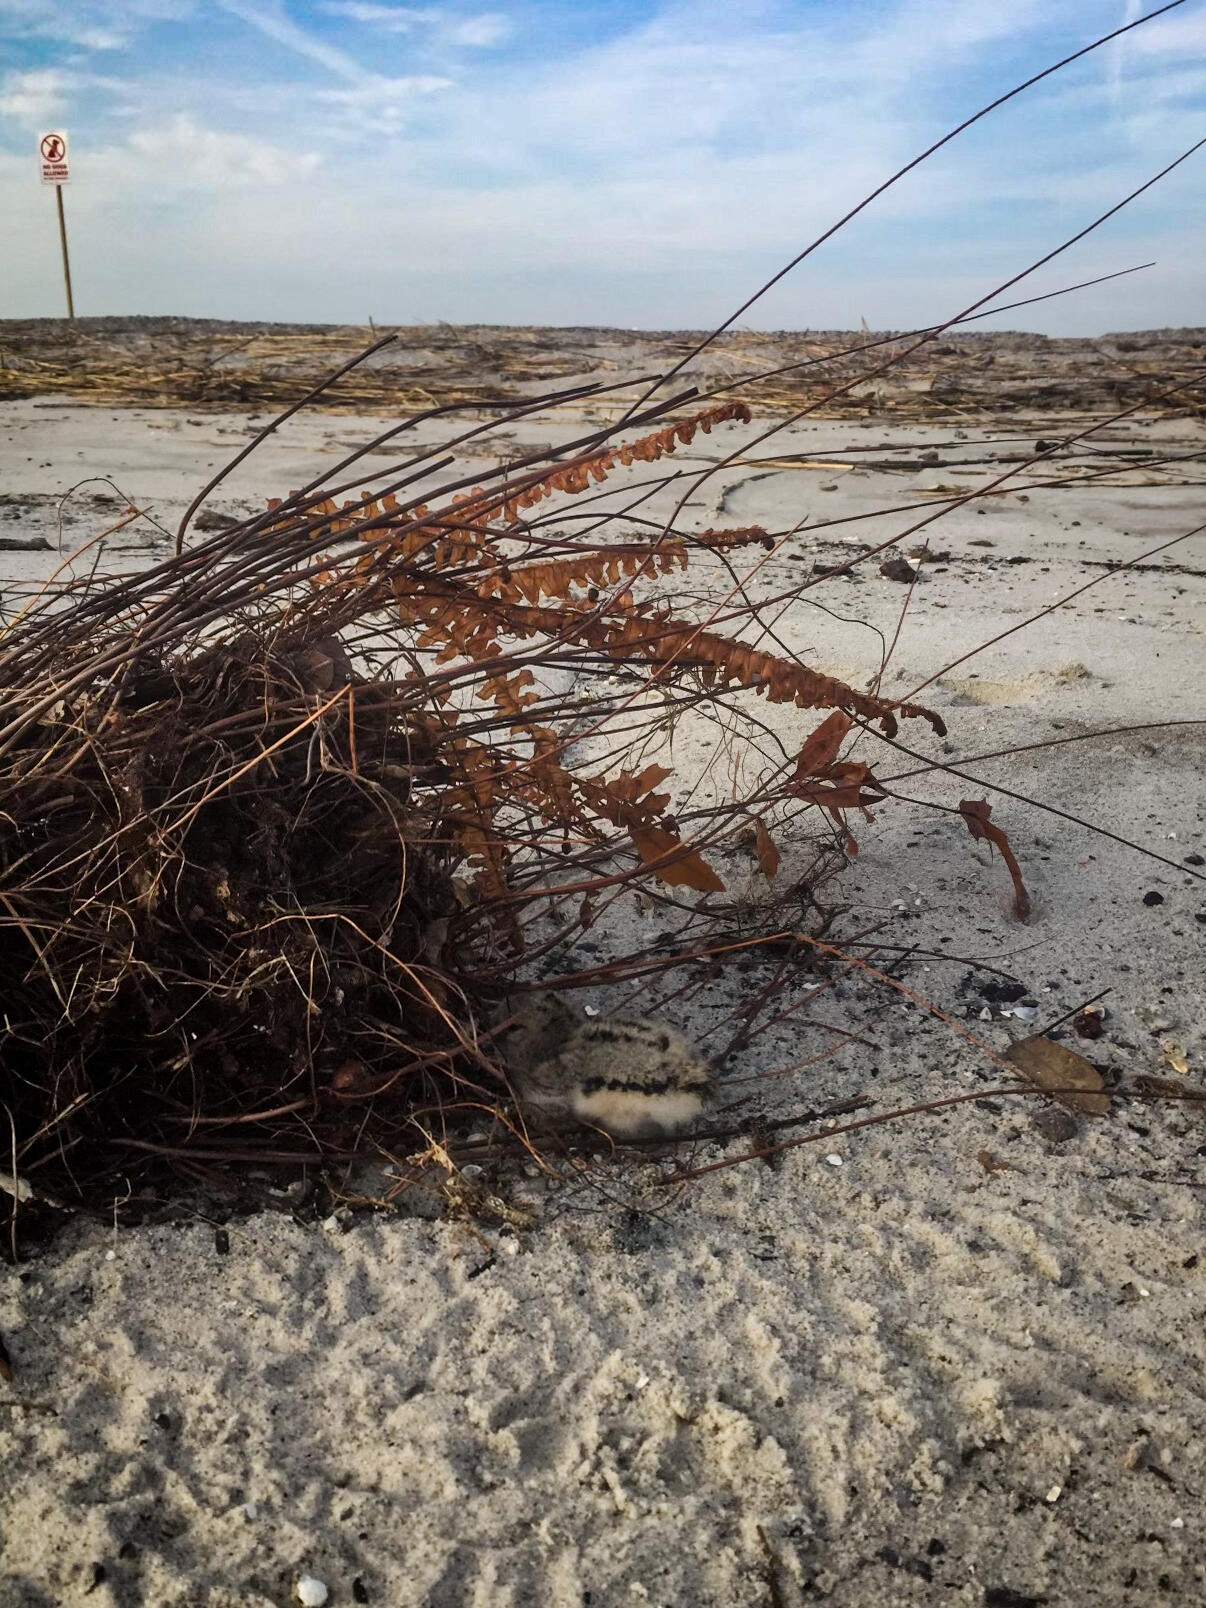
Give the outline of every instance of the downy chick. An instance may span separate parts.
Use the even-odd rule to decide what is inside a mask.
[[[517,1025],[502,1035],[501,1049],[521,1103],[549,1116],[569,1116],[621,1138],[677,1134],[704,1113],[715,1093],[710,1069],[690,1041],[669,1025],[641,1018],[582,1022],[555,996],[546,996],[523,1012]]]

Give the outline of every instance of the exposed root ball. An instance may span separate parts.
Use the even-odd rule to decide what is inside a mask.
[[[424,777],[433,764],[429,742],[368,685],[356,683],[337,641],[277,654],[250,638],[178,666],[140,663],[126,680],[119,709],[107,698],[66,700],[26,733],[4,776],[4,923],[0,927],[0,989],[6,1003],[1,1048],[19,1132],[44,1136],[26,1152],[24,1171],[50,1166],[58,1190],[124,1163],[127,1173],[148,1151],[255,1146],[271,1131],[273,1152],[352,1147],[364,1096],[380,1087],[380,1115],[404,1111],[435,1091],[430,1075],[451,1066],[469,1015],[449,936],[458,908],[447,862],[423,815]],[[318,722],[308,717],[324,701],[331,705]]]

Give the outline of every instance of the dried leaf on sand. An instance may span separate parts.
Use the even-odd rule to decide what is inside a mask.
[[[1100,1073],[1084,1058],[1064,1045],[1038,1035],[1015,1042],[1006,1052],[1006,1058],[1028,1080],[1049,1093],[1060,1105],[1072,1111],[1093,1115],[1108,1115],[1110,1102]]]

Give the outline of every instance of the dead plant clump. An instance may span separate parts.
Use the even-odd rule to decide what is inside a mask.
[[[857,690],[762,645],[768,631],[749,584],[777,540],[757,526],[686,534],[648,508],[673,477],[662,462],[701,431],[751,422],[746,404],[729,401],[684,414],[682,394],[560,449],[502,465],[486,486],[456,477],[456,448],[523,414],[584,392],[498,403],[451,441],[398,460],[365,488],[360,459],[418,422],[412,417],[264,512],[189,546],[150,570],[105,580],[81,573],[79,555],[33,597],[0,635],[0,996],[0,1094],[5,1112],[7,1195],[85,1206],[154,1203],[252,1162],[330,1176],[356,1156],[438,1155],[455,1121],[491,1114],[528,1144],[491,1042],[503,1002],[542,961],[563,989],[601,975],[574,958],[574,939],[640,890],[673,912],[677,935],[602,969],[615,976],[715,965],[728,947],[824,929],[823,884],[856,847],[849,824],[885,796],[866,759],[841,758],[846,736],[918,720],[943,733],[936,713]],[[682,723],[722,729],[744,758],[729,777],[671,810],[669,739]],[[754,905],[728,890],[717,866],[736,842],[749,843],[765,891]],[[967,802],[966,825],[1004,850],[1024,906],[1020,873],[985,805]],[[725,586],[673,593],[701,562],[730,575]]]

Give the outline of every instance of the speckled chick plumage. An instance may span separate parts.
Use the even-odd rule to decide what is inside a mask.
[[[500,1036],[500,1048],[522,1104],[550,1116],[569,1116],[621,1138],[648,1137],[678,1133],[703,1115],[714,1095],[711,1071],[690,1040],[666,1023],[643,1019],[580,1020],[558,997],[547,994],[523,1009],[514,1025]]]

